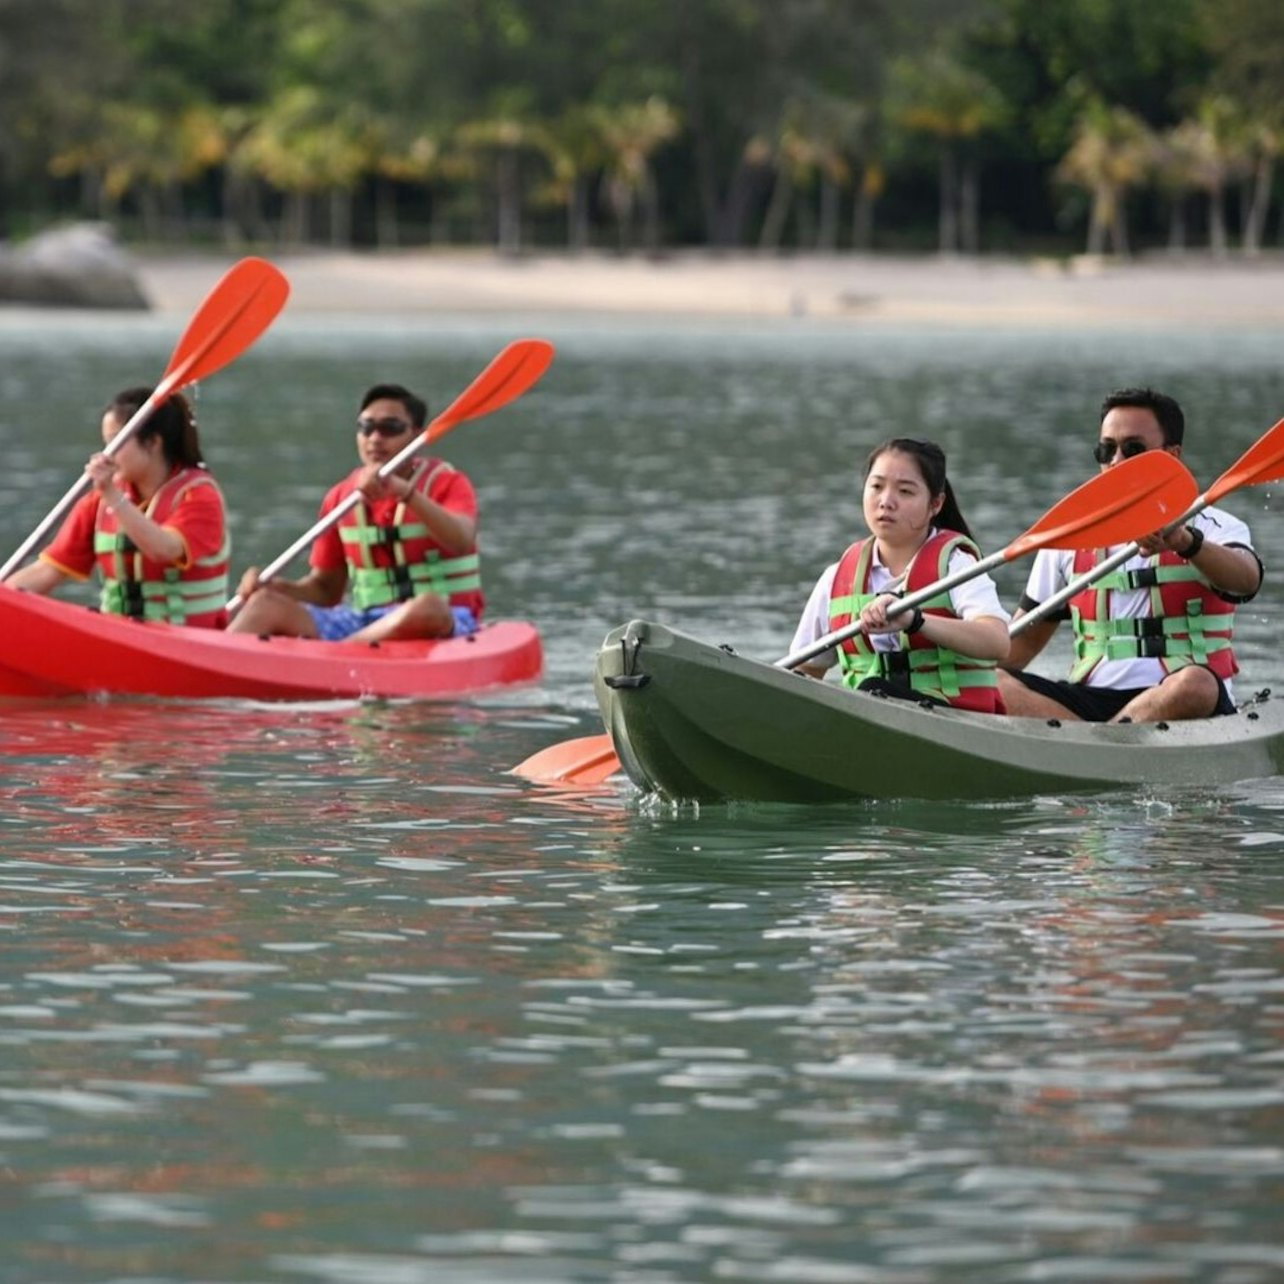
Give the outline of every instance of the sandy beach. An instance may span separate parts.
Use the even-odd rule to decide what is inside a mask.
[[[511,260],[480,250],[268,254],[292,281],[290,313],[548,313],[748,318],[807,316],[859,324],[924,324],[971,327],[991,326],[1284,328],[1284,255],[1255,259],[1157,256],[1134,261],[862,256],[858,255],[802,256],[712,255],[691,250],[661,257],[535,254]],[[237,254],[134,253],[144,290],[158,310],[190,312]]]

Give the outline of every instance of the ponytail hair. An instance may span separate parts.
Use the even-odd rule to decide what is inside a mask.
[[[153,411],[138,429],[136,435],[140,443],[159,437],[166,461],[173,467],[205,467],[196,424],[190,404],[181,393],[174,393]],[[107,408],[123,425],[144,405],[154,390],[146,387],[135,387],[124,390],[115,396]]]
[[[874,448],[868,455],[865,472],[866,477],[879,458],[887,452],[901,453],[913,458],[932,498],[943,497],[943,503],[933,522],[938,528],[955,531],[971,539],[971,532],[962,514],[946,473],[946,457],[942,449],[934,443],[923,439],[897,437],[888,439]]]

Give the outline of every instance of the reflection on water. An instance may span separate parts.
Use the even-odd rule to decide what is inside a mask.
[[[531,787],[503,773],[540,743],[589,730],[588,664],[600,631],[647,611],[769,657],[784,651],[805,586],[845,537],[855,502],[849,474],[872,439],[909,426],[950,439],[978,526],[1001,542],[1082,476],[1082,417],[1129,362],[1098,344],[800,332],[694,331],[684,339],[565,329],[550,385],[491,423],[458,430],[459,460],[482,486],[497,611],[536,618],[549,642],[550,674],[539,688],[453,704],[200,705],[142,701],[10,703],[0,713],[0,1224],[7,1282],[284,1281],[403,1284],[442,1280],[760,1280],[918,1284],[1035,1280],[1267,1282],[1284,1274],[1278,1211],[1284,1178],[1284,790],[1270,780],[1218,795],[1196,790],[1008,803],[673,809],[640,801],[621,784],[570,793]],[[264,366],[239,365],[201,392],[208,441],[238,501],[243,555],[273,554],[310,522],[317,493],[351,443],[333,404],[351,388],[422,365],[422,384],[459,389],[516,329],[268,336]],[[1238,435],[1192,444],[1206,478],[1275,418],[1279,375],[1250,338],[1232,352],[1133,345],[1138,377],[1180,386],[1207,423],[1220,396]],[[7,428],[30,467],[1,479],[6,542],[15,543],[83,456],[83,443],[19,424],[11,389]],[[149,350],[86,335],[57,411],[71,424]],[[1269,593],[1247,625],[1254,686],[1274,682]],[[1265,495],[1237,505],[1270,551],[1281,541]],[[34,345],[6,386],[48,377],[55,356]]]

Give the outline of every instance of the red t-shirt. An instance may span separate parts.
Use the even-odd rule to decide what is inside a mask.
[[[224,544],[225,520],[222,498],[216,486],[201,484],[188,487],[162,525],[177,534],[185,543],[186,555],[174,563],[180,569],[185,569],[194,562],[216,555]],[[69,576],[81,580],[89,578],[95,566],[94,535],[101,497],[97,491],[92,491],[77,502],[55,537],[41,557]],[[128,485],[123,489],[133,503],[141,507],[139,493]]]
[[[427,497],[453,513],[476,520],[478,515],[477,497],[472,483],[464,473],[447,466],[438,470],[429,483]],[[309,560],[312,568],[319,571],[347,570],[348,564],[337,522],[315,538]],[[357,468],[328,492],[320,508],[319,516],[324,517],[351,494],[363,469]],[[395,524],[397,508],[403,502],[391,495],[375,502],[365,501],[371,523],[390,527]],[[470,608],[476,618],[480,621],[484,605],[484,596],[479,590],[451,596],[453,603]],[[385,548],[375,548],[373,554],[376,565],[394,565],[391,551]],[[430,457],[424,461],[430,472],[443,461]]]

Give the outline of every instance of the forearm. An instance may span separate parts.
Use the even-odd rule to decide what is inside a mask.
[[[473,518],[452,511],[431,499],[415,488],[403,482],[407,493],[397,496],[404,499],[407,509],[412,512],[424,523],[433,539],[450,554],[459,555],[473,551],[476,538],[476,524]]]
[[[155,562],[170,565],[182,563],[187,557],[187,547],[182,537],[173,529],[159,525],[145,514],[124,494],[114,490],[104,493],[103,503],[116,514],[118,526],[143,556]]]
[[[1260,567],[1256,559],[1244,549],[1205,542],[1189,561],[1216,589],[1235,597],[1243,598],[1252,597],[1260,587],[1261,579]]]
[[[1039,620],[1015,637],[1010,637],[1010,645],[1007,657],[1002,662],[1005,668],[1013,670],[1024,670],[1044,649],[1057,629],[1057,621]],[[1014,623],[1026,613],[1019,610],[1014,617]]]
[[[55,566],[45,560],[39,560],[17,570],[4,581],[7,586],[16,589],[42,594],[50,593],[69,577]]]
[[[952,617],[925,615],[920,633],[938,646],[981,660],[1004,661],[1007,657],[1011,646],[1006,626],[1001,619],[984,617],[965,620]]]

